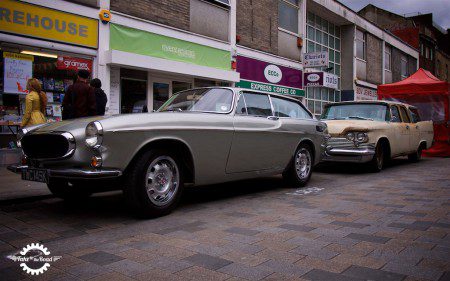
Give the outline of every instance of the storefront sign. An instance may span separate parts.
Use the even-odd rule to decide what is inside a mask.
[[[65,70],[69,70],[69,69],[78,71],[79,70],[83,69],[84,70],[88,70],[91,74],[92,72],[92,60],[79,58],[62,56],[58,56],[57,63],[57,69]]]
[[[307,72],[309,73],[304,73],[304,87],[325,87],[334,89],[338,89],[338,76],[330,73],[324,72]]]
[[[28,79],[32,78],[32,67],[34,56],[22,54],[5,52],[3,53],[4,61],[4,93],[22,94],[26,93],[26,85]]]
[[[307,53],[303,53],[303,63],[304,67],[317,67],[326,66],[328,67],[329,62],[329,58],[327,50],[323,52]]]
[[[227,70],[231,70],[231,59],[230,52],[178,39],[144,31],[115,24],[110,24],[110,49],[166,59]]]
[[[281,94],[304,96],[304,92],[302,89],[302,71],[297,69],[281,66],[250,58],[241,56],[237,56],[237,72],[240,72],[241,81],[235,84],[238,87],[245,88]]]
[[[377,90],[363,87],[357,86],[356,89],[355,100],[378,100]]]
[[[98,20],[76,15],[22,2],[9,0],[7,1],[0,1],[0,31],[33,37],[45,39],[93,48],[97,48],[98,40]]]

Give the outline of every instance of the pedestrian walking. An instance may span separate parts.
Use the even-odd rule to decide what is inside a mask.
[[[96,109],[97,115],[105,115],[105,110],[107,102],[107,97],[105,93],[101,88],[102,84],[100,79],[96,78],[92,80],[91,80],[90,84],[94,89],[96,101]]]
[[[42,87],[38,79],[32,78],[27,81],[26,89],[27,87],[28,93],[25,99],[25,110],[24,115],[22,121],[22,127],[40,124],[47,122],[45,115],[45,111],[47,103],[47,98],[46,94],[42,91]]]
[[[76,82],[72,85],[69,86],[66,93],[62,104],[63,108],[63,112],[62,116],[63,120],[78,118],[82,117],[95,116],[97,112],[96,105],[96,99],[95,95],[94,88],[88,84],[88,80],[90,73],[86,70],[79,70]]]

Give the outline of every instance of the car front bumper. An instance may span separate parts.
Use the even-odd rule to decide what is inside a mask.
[[[62,178],[75,180],[76,179],[84,180],[95,179],[107,179],[120,177],[122,175],[122,171],[115,169],[108,169],[104,168],[98,169],[74,168],[66,168],[56,169],[50,168],[52,169],[46,169],[48,174],[49,178]],[[26,165],[11,165],[6,168],[13,172],[18,174],[22,173],[22,170],[30,168]]]
[[[342,138],[331,138],[328,142],[322,161],[333,162],[343,162],[364,163],[368,162],[372,160],[375,153],[375,144],[366,143],[360,144],[357,147],[354,143]]]

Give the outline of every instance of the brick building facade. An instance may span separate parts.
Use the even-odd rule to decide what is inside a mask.
[[[432,14],[428,14],[406,17],[390,12],[370,4],[363,8],[358,13],[365,18],[383,28],[388,30],[415,48],[419,50],[419,67],[429,70],[433,74],[440,79],[449,82],[450,78],[447,73],[450,65],[450,39],[449,30],[444,30],[433,22]],[[399,76],[395,74],[394,76]]]

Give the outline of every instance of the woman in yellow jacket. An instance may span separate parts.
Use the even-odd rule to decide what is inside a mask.
[[[46,94],[42,92],[42,88],[40,82],[36,78],[32,78],[27,81],[27,87],[28,93],[25,100],[26,100],[25,111],[22,122],[22,127],[34,125],[39,124],[46,123],[45,112],[46,107],[47,103],[47,99]]]

